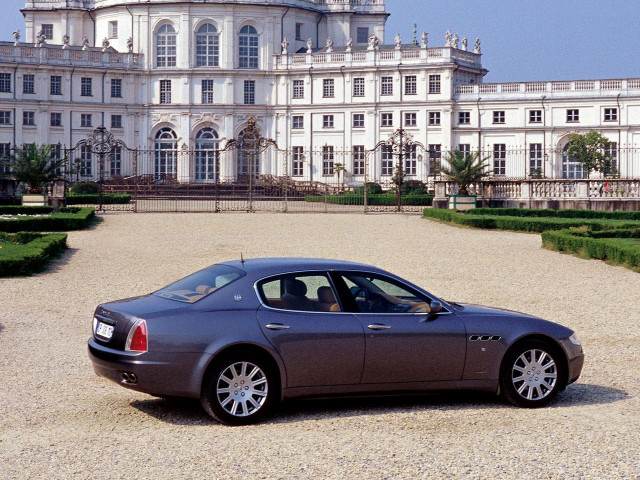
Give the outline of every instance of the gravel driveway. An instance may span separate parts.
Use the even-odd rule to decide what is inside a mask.
[[[69,233],[70,250],[46,273],[27,278],[0,279],[0,478],[356,478],[631,478],[640,478],[640,275],[628,270],[541,249],[540,235],[460,229],[408,215],[158,214],[104,214],[104,222],[92,230]],[[95,376],[85,350],[93,311],[100,302],[147,293],[215,261],[239,258],[241,251],[246,258],[265,256],[307,256],[336,258],[372,263],[405,277],[446,298],[514,309],[549,318],[578,331],[587,355],[583,376],[546,409],[526,410],[508,406],[489,395],[471,394],[290,402],[265,424],[239,428],[224,427],[209,420],[197,401],[167,401],[130,391]]]

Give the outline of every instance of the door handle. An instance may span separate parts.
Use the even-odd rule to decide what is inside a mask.
[[[290,326],[277,323],[275,324],[267,324],[266,327],[267,329],[274,330],[285,330],[290,328]]]
[[[372,330],[388,330],[392,328],[391,326],[380,324],[370,324],[372,325],[368,325],[368,328]]]

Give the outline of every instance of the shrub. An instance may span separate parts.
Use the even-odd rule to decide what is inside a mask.
[[[49,214],[53,212],[53,206],[26,206],[18,205],[16,206],[0,206],[0,215],[34,215]]]
[[[70,188],[70,192],[77,194],[97,194],[99,191],[99,186],[97,182],[77,182]]]
[[[67,205],[97,204],[99,203],[99,194],[81,194],[71,193],[67,195],[66,200]],[[102,201],[103,204],[128,204],[131,200],[131,194],[120,194],[104,193]]]
[[[11,244],[16,244],[17,248],[6,248],[0,249],[0,277],[22,275],[26,275],[42,270],[53,256],[57,255],[67,248],[67,234],[59,233],[45,235],[33,232],[20,232],[13,235],[0,233],[0,240],[4,241]]]
[[[566,218],[597,219],[640,220],[640,211],[617,211],[613,212],[571,209],[562,210],[542,209],[497,208],[477,208],[467,212],[467,214],[474,215],[507,216],[522,217],[549,217]]]
[[[312,196],[307,196],[303,199],[308,202],[327,203],[345,205],[364,205],[364,195],[345,194],[344,195]],[[367,196],[368,205],[374,206],[397,205],[397,196],[392,194],[373,194]],[[402,196],[402,205],[407,205],[430,206],[433,200],[433,195],[422,195],[415,194],[411,195]]]
[[[367,188],[367,194],[369,195],[378,194],[382,194],[383,190],[381,185],[373,182],[368,182],[367,184],[366,182]],[[364,195],[364,187],[356,187],[354,190],[354,194],[357,195]]]
[[[40,232],[45,231],[49,232],[54,231],[78,230],[86,228],[95,217],[95,212],[93,208],[87,208],[68,207],[60,209],[60,213],[51,215],[46,217],[20,217],[13,219],[0,220],[0,232],[9,232],[32,231]]]

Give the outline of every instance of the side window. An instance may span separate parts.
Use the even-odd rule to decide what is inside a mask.
[[[285,310],[327,312],[341,312],[340,307],[327,276],[323,274],[291,274],[265,280],[258,284],[258,290],[264,304],[270,307]]]
[[[348,289],[349,293],[356,305],[356,311],[363,313],[381,313],[392,314],[415,313],[429,313],[431,300],[406,286],[390,278],[378,275],[359,273],[343,273],[341,277]]]

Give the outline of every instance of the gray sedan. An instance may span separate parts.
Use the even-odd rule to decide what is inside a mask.
[[[232,425],[251,424],[263,418],[285,397],[443,390],[479,390],[499,393],[509,402],[524,407],[544,406],[581,374],[584,356],[576,334],[566,327],[525,314],[499,309],[444,301],[408,281],[373,266],[334,260],[287,258],[275,258],[220,262],[149,295],[98,305],[93,320],[93,335],[87,344],[95,372],[125,387],[153,395],[199,398],[205,410],[217,421]]]

